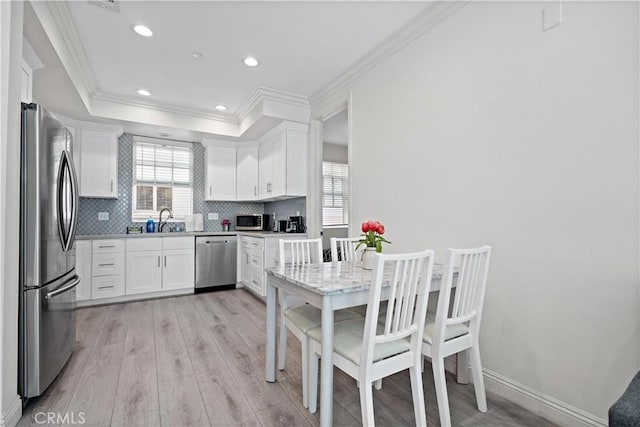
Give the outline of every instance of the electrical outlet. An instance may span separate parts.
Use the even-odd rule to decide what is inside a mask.
[[[208,213],[208,220],[218,220],[219,218],[219,214],[217,213]]]
[[[99,212],[98,215],[98,220],[101,221],[105,221],[109,220],[109,213],[107,212]]]

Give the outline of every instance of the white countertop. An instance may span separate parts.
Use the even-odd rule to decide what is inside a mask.
[[[152,233],[128,234],[110,234],[88,235],[76,235],[76,240],[118,239],[139,238],[166,237],[214,236],[237,235],[241,235],[265,238],[280,238],[284,236],[296,236],[299,238],[306,238],[306,233],[281,233],[257,231],[234,231],[226,232],[220,231],[218,232],[174,232]]]

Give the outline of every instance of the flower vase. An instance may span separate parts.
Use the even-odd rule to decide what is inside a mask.
[[[369,270],[373,269],[373,268],[375,264],[375,258],[376,248],[371,247],[367,247],[363,252],[362,257],[363,265],[363,269]]]

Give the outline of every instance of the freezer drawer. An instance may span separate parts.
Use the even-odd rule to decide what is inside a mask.
[[[235,285],[237,278],[237,236],[205,236],[196,238],[195,290],[213,287],[229,285]]]
[[[20,340],[23,347],[21,364],[20,368],[23,374],[22,378],[21,391],[23,397],[33,397],[42,394],[55,378],[69,359],[75,343],[75,289],[81,280],[75,273],[75,269],[60,279],[44,287],[26,290],[23,295],[24,311],[24,327]]]

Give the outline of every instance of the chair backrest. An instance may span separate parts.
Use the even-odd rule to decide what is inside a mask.
[[[279,239],[279,264],[283,267],[286,263],[297,265],[315,263],[321,263],[323,259],[322,256],[322,241],[321,237],[316,239]]]
[[[445,334],[446,326],[465,323],[469,324],[470,331],[477,334],[480,324],[485,295],[486,286],[490,259],[491,247],[486,245],[481,247],[469,249],[448,249],[448,258],[442,280],[436,315],[434,337],[434,343],[443,341]],[[454,302],[450,301],[453,287],[454,277],[457,272]]]
[[[359,237],[355,237],[339,238],[333,237],[330,239],[331,251],[331,261],[357,261],[358,253],[356,250],[356,246],[357,246],[361,238]]]
[[[373,270],[373,275],[366,315],[362,357],[362,363],[372,364],[375,345],[409,338],[411,348],[416,358],[420,353],[433,267],[434,252],[429,250],[405,254],[376,254],[376,264]],[[382,333],[378,333],[378,317],[383,284],[389,283],[389,299]]]

